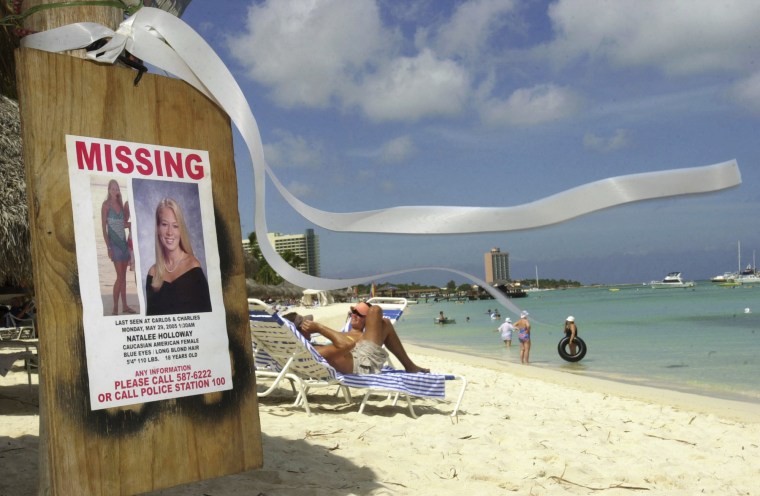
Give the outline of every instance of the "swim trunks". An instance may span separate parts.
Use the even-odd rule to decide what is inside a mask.
[[[351,353],[353,357],[354,364],[353,373],[358,374],[371,374],[380,372],[388,357],[387,351],[382,347],[370,341],[363,340],[358,341]]]

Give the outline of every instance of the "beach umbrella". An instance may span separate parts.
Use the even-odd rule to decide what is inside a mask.
[[[265,286],[259,283],[252,279],[246,279],[246,291],[247,297],[261,298],[267,296],[265,293]]]
[[[20,134],[20,123],[18,103],[0,94],[0,188],[0,286],[12,285],[24,287],[32,287],[32,270],[25,175],[25,171],[22,158],[22,148]]]
[[[246,285],[247,297],[251,297],[263,299],[282,296],[283,292],[283,289],[277,285],[269,285],[260,283],[252,279],[246,279]]]
[[[277,285],[282,288],[284,297],[295,298],[299,298],[302,296],[304,289],[291,283],[287,281],[283,281],[280,285]]]

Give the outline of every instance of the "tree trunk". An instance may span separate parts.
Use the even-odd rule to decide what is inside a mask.
[[[78,22],[96,22],[115,30],[123,19],[123,13],[120,9],[112,7],[90,6],[67,6],[43,10],[28,17],[24,21],[24,28],[33,31],[43,31]],[[43,384],[46,379],[41,373],[39,386],[40,396],[39,403],[40,407],[39,452],[39,479],[38,494],[42,496],[50,495],[52,491],[49,473],[50,467],[50,460],[48,450],[48,436],[47,423],[42,420],[49,414],[45,410],[46,403]],[[60,0],[23,0],[22,9],[26,9],[39,5],[53,3]],[[86,53],[83,49],[66,52],[72,56],[84,58]]]
[[[36,31],[43,31],[78,22],[95,22],[111,28],[115,30],[123,19],[123,11],[114,7],[92,6],[65,6],[43,10],[25,19],[24,28]],[[23,0],[22,9],[28,9],[34,6],[45,4],[60,3],[60,0]]]
[[[122,10],[114,7],[92,6],[66,6],[43,10],[28,17],[24,20],[24,28],[33,31],[43,31],[78,22],[95,22],[115,30],[123,20],[124,14]],[[60,0],[23,0],[22,9],[27,9],[39,5],[55,3],[60,3]],[[84,50],[65,52],[75,57],[84,58],[86,54]]]

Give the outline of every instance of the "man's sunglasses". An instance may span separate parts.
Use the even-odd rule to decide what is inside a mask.
[[[359,317],[365,318],[366,316],[366,315],[359,313],[355,308],[351,308],[351,313]]]

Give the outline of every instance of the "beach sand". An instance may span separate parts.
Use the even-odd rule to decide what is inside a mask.
[[[344,405],[331,389],[311,393],[312,415],[290,405],[292,397],[289,391],[259,400],[265,465],[257,470],[150,493],[165,496],[262,494],[267,495],[362,495],[411,494],[420,495],[499,494],[542,495],[720,494],[743,495],[758,494],[760,475],[760,405],[736,402],[599,380],[545,369],[409,346],[411,358],[434,371],[466,375],[469,383],[458,418],[449,417],[453,403],[421,399],[414,400],[419,419],[410,418],[403,400],[395,407],[380,397],[360,416],[357,405]],[[38,428],[37,387],[30,389],[20,361],[15,369],[0,381],[0,463],[3,468],[0,495],[35,494],[37,484]],[[332,305],[324,308],[296,310],[339,328],[346,315],[347,305]]]

